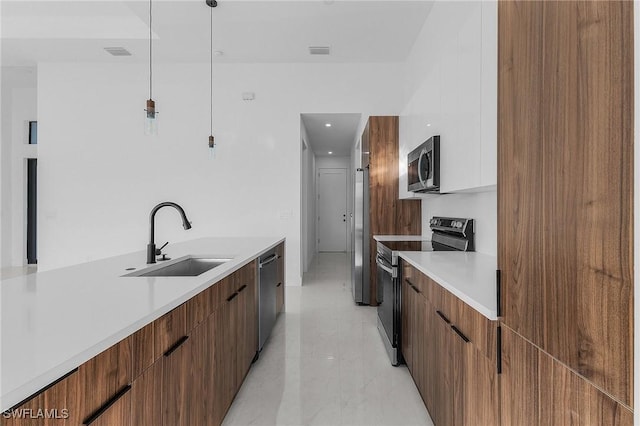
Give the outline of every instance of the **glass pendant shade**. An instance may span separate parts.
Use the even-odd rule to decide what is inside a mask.
[[[146,103],[147,107],[145,110],[145,116],[144,131],[145,135],[158,135],[158,113],[155,109],[155,102],[150,99]]]

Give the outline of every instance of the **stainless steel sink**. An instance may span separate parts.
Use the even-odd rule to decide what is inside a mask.
[[[125,275],[131,277],[174,277],[197,276],[229,261],[231,258],[222,258],[198,256],[189,256],[180,260],[174,261],[169,264],[154,266]]]

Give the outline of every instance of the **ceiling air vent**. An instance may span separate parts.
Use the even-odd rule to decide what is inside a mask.
[[[105,47],[104,50],[113,56],[131,56],[131,54],[129,51],[122,47]]]
[[[328,46],[310,46],[309,49],[309,53],[312,55],[330,55],[330,47]]]

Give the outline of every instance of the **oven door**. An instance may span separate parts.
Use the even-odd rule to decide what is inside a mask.
[[[399,300],[397,300],[398,295],[395,289],[396,285],[396,280],[394,270],[397,270],[385,259],[378,254],[376,261],[377,265],[377,283],[380,290],[378,298],[379,305],[377,309],[379,328],[385,344],[393,365],[398,365],[397,347],[398,339],[398,334],[397,311],[396,307]]]

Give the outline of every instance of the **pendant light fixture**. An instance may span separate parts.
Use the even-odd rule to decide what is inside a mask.
[[[158,113],[155,108],[155,102],[152,98],[152,79],[153,75],[152,70],[152,46],[152,0],[149,0],[149,98],[146,102],[145,117],[145,135],[156,135],[158,132]]]
[[[213,134],[213,58],[214,54],[213,49],[213,10],[217,5],[217,0],[205,0],[207,5],[210,7],[210,134],[208,140],[208,144],[211,158],[215,157],[215,140]]]

